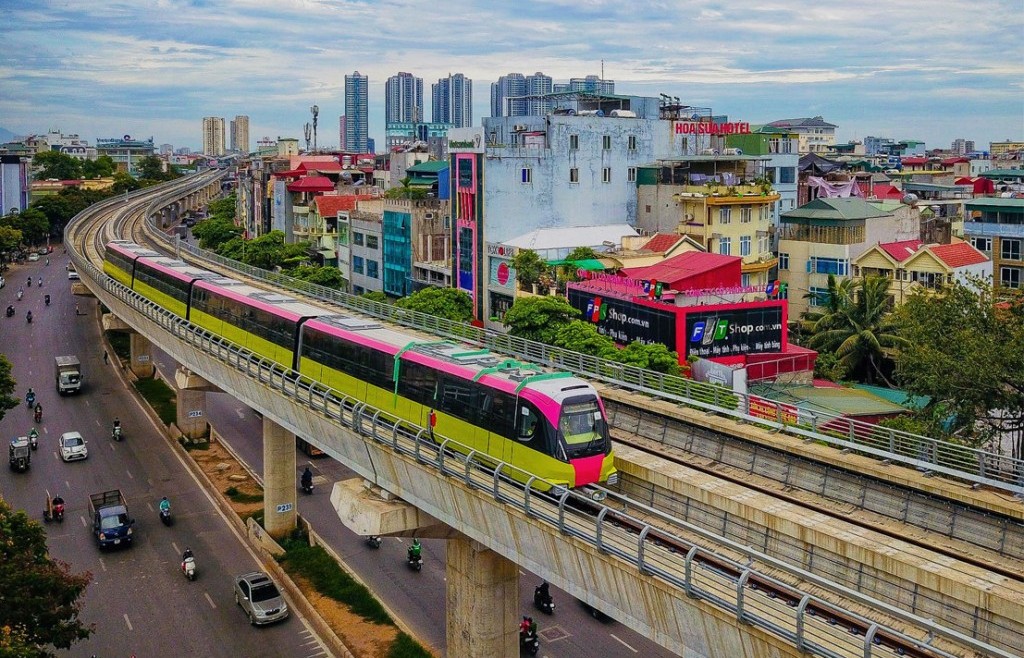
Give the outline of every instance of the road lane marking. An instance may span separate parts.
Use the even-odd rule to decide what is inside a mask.
[[[176,543],[172,541],[171,544],[173,550],[176,555],[180,553],[180,551]]]
[[[127,613],[123,615],[128,628],[128,630],[132,631],[133,627],[128,617]]]
[[[66,487],[70,490],[71,489],[71,485],[70,485],[69,481],[65,480]]]
[[[43,432],[44,434],[48,434],[48,427],[47,429],[44,425],[43,430]]]
[[[90,403],[91,402],[87,399],[86,398],[85,403],[87,406],[91,406]]]
[[[128,476],[130,479],[134,479],[134,477],[129,470],[126,469],[126,472]]]
[[[155,511],[150,502],[148,502],[146,504],[148,509],[151,511]]]
[[[210,596],[207,592],[204,592],[204,596],[211,606],[212,608],[216,609],[216,605]]]
[[[112,444],[108,444],[110,449],[113,451],[115,450],[114,445]]]
[[[245,416],[243,411],[242,408],[236,408],[235,411],[239,418],[243,420],[244,420]]]
[[[630,650],[635,653],[638,653],[638,650],[634,648],[619,638],[613,633],[609,633],[610,637],[611,637]]]
[[[103,571],[107,571],[107,569],[105,565],[105,563],[102,557],[98,559],[100,560],[99,561],[103,570]]]
[[[80,516],[80,519],[84,528],[88,526],[88,524],[84,516]]]

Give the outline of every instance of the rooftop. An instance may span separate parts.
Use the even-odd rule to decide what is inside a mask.
[[[771,122],[765,125],[778,128],[797,128],[802,127],[806,128],[813,127],[828,127],[835,128],[836,124],[831,124],[823,120],[821,116],[807,118],[798,118],[778,120]]]
[[[920,249],[923,244],[922,240],[906,240],[904,241],[885,243],[879,243],[878,247],[889,255],[898,262],[902,262],[906,260]]]
[[[647,251],[654,253],[663,253],[667,251],[681,240],[683,236],[673,233],[656,233],[650,240],[645,243],[641,249]]]
[[[650,266],[630,268],[622,268],[621,273],[630,278],[645,279],[653,279],[670,283],[738,262],[742,260],[739,256],[732,256],[703,252],[694,251],[683,253]]]
[[[887,216],[889,213],[862,199],[854,197],[846,198],[818,198],[798,208],[786,212],[781,215],[782,222],[835,221],[843,222],[848,221],[860,221],[870,218]]]
[[[616,246],[620,244],[623,236],[638,236],[636,230],[628,224],[614,224],[614,225],[579,227],[551,228],[541,228],[505,241],[505,245],[529,250],[572,249],[578,247],[600,245],[606,242],[613,242]]]
[[[421,162],[406,169],[409,174],[437,173],[449,169],[449,165],[448,161],[443,161],[438,160],[434,161],[429,161]]]
[[[933,254],[951,268],[955,268],[987,262],[990,259],[967,242],[958,242],[956,243],[930,246],[929,249]]]

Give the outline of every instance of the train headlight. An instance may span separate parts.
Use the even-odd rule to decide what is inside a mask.
[[[607,492],[603,490],[597,488],[591,495],[592,499],[596,502],[601,502],[607,498]]]
[[[619,473],[616,471],[609,476],[607,480],[607,486],[614,486],[618,484],[619,478]]]

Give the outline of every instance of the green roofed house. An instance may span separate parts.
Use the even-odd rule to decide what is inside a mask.
[[[846,198],[819,198],[781,215],[779,250],[779,279],[787,285],[789,304],[789,318],[795,321],[804,313],[824,304],[829,274],[841,279],[852,277],[851,261],[877,243],[916,239],[919,235],[919,221],[913,216],[854,197]]]

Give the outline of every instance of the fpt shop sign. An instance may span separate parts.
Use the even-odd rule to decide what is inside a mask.
[[[707,358],[766,352],[778,352],[782,350],[782,308],[778,306],[727,311],[692,312],[686,315],[686,355]]]
[[[664,311],[619,299],[602,297],[591,292],[569,288],[568,298],[571,305],[581,311],[584,321],[591,322],[597,325],[599,333],[608,336],[618,343],[627,344],[636,341],[646,344],[663,344],[674,351],[676,345],[675,314],[670,311]]]

